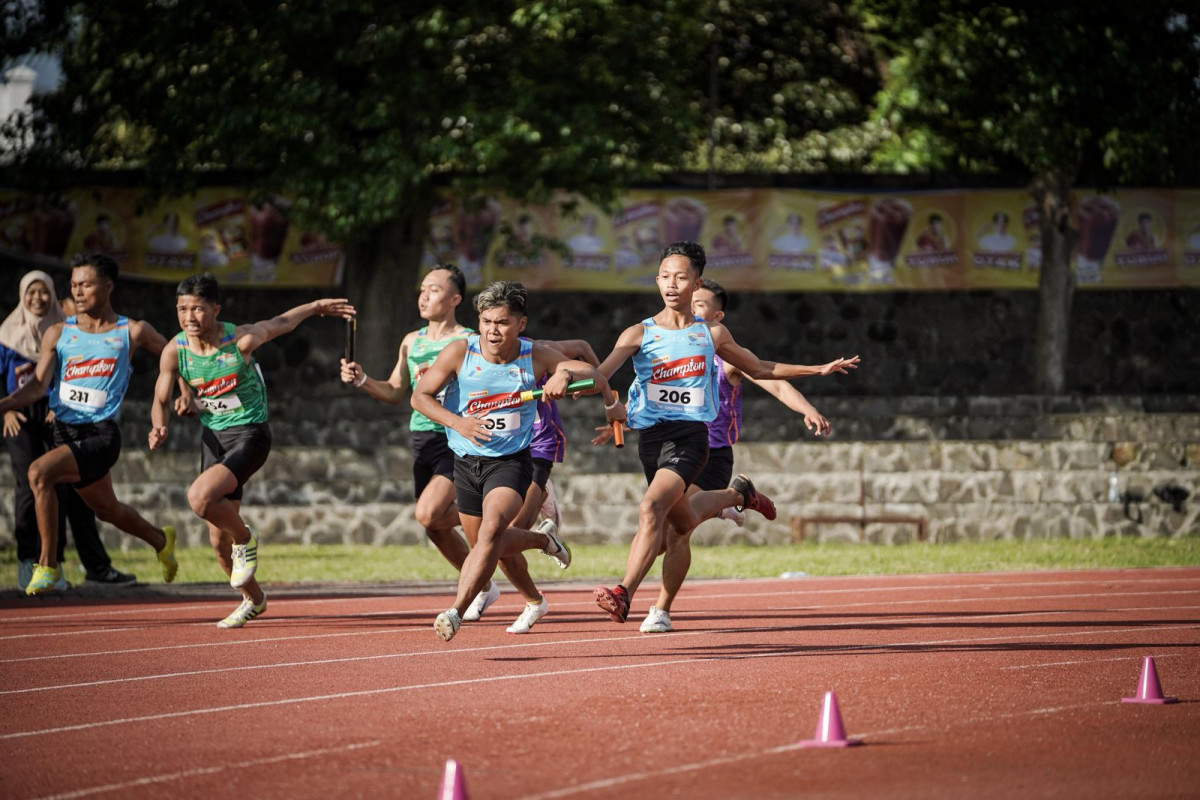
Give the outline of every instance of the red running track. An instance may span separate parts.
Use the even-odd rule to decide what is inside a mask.
[[[676,605],[672,635],[640,635],[636,627],[656,592],[644,586],[627,625],[613,624],[592,604],[589,587],[568,584],[547,592],[552,612],[525,637],[503,632],[521,608],[516,593],[506,592],[480,623],[467,624],[450,644],[437,639],[430,626],[450,595],[272,599],[268,614],[241,630],[220,631],[213,624],[234,602],[139,600],[93,604],[29,601],[0,603],[0,794],[6,797],[434,797],[446,759],[460,760],[472,800],[491,798],[966,797],[1172,797],[1200,795],[1200,568],[690,582]],[[813,737],[825,691],[836,690],[847,732],[867,745],[849,750],[799,750],[797,741]],[[1142,706],[1119,702],[1135,693],[1143,657],[1154,656],[1164,692],[1182,699],[1176,706]]]

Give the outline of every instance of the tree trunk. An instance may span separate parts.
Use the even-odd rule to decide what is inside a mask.
[[[416,301],[424,242],[431,205],[427,197],[405,208],[406,213],[376,228],[365,238],[347,246],[347,295],[358,310],[356,359],[373,378],[386,379],[395,364],[403,337],[421,324]]]
[[[1039,210],[1042,257],[1040,269],[1038,323],[1036,357],[1036,390],[1042,394],[1062,394],[1066,386],[1066,366],[1075,278],[1070,259],[1078,237],[1070,209],[1070,181],[1061,173],[1047,173],[1034,180],[1030,190]]]

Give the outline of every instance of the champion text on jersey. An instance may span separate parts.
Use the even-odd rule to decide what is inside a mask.
[[[506,408],[516,407],[521,405],[520,391],[507,393],[495,394],[482,398],[469,400],[465,413],[474,414]]]
[[[69,381],[90,378],[104,378],[111,377],[116,370],[117,362],[116,358],[100,358],[69,362],[64,367],[63,381]]]
[[[238,385],[238,380],[236,375],[226,375],[206,382],[194,383],[198,396],[203,397],[213,397],[221,395],[236,389]]]
[[[652,371],[651,380],[655,382],[673,381],[706,374],[707,358],[701,355],[697,355],[674,360],[654,367]]]

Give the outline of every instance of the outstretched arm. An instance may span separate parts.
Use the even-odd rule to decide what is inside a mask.
[[[593,349],[586,340],[578,339],[571,340],[536,340],[535,344],[555,349],[561,353],[567,358],[586,362],[593,367],[598,367],[600,362]]]
[[[168,342],[150,323],[143,320],[131,320],[130,325],[130,337],[134,345],[134,349],[141,348],[156,356],[160,355]]]
[[[831,426],[827,419],[822,416],[802,394],[786,381],[780,380],[758,380],[750,378],[747,379],[759,386],[772,395],[787,407],[803,416],[806,427],[817,436],[828,435],[831,431]]]
[[[355,308],[344,298],[335,299],[325,298],[299,306],[271,319],[237,328],[239,350],[245,355],[250,353],[266,342],[290,332],[306,319],[312,316],[337,316],[348,319],[355,315]]]
[[[16,409],[21,409],[40,399],[45,395],[57,366],[57,357],[56,346],[62,332],[62,323],[56,323],[47,330],[43,338],[39,359],[33,378],[12,394],[0,399],[0,414]]]
[[[611,379],[612,375],[630,358],[641,348],[643,326],[639,323],[628,328],[619,335],[618,340],[610,354],[598,368],[599,372],[604,375],[606,379]]]
[[[759,359],[753,352],[737,344],[726,327],[715,323],[709,326],[717,353],[723,359],[744,373],[747,377],[758,380],[773,379],[788,379],[816,375],[827,375],[835,373],[847,374],[849,370],[857,368],[860,360],[858,356],[847,358],[840,358],[826,364],[813,366],[789,364]]]
[[[571,383],[579,380],[592,379],[595,383],[595,388],[579,393],[586,394],[600,392],[603,396],[606,406],[616,404],[617,397],[610,387],[606,376],[594,366],[585,361],[566,358],[563,353],[555,348],[535,344],[533,353],[534,367],[537,374],[549,374],[550,376],[543,388],[545,398],[556,400],[566,395],[566,387]]]
[[[415,337],[415,332],[410,332],[403,340],[400,347],[397,361],[390,375],[386,381],[375,379],[366,375],[365,371],[359,363],[340,360],[340,376],[342,381],[363,390],[369,395],[379,401],[391,405],[398,405],[407,395],[411,381],[407,363],[407,355]]]
[[[178,377],[178,366],[177,345],[172,341],[160,352],[160,372],[156,382],[151,409],[151,429],[149,433],[149,449],[154,450],[161,446],[168,437],[169,408],[174,385]]]

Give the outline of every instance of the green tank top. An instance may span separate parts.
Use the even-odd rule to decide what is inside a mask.
[[[212,430],[224,430],[236,426],[267,422],[268,415],[265,387],[258,365],[251,359],[248,364],[237,347],[236,326],[226,321],[223,325],[218,351],[210,355],[199,355],[189,351],[186,334],[181,331],[175,336],[179,373],[196,392],[196,401],[201,409],[201,423]]]
[[[420,329],[417,333],[407,355],[407,365],[411,383],[410,390],[415,388],[421,375],[429,368],[446,345],[453,341],[465,338],[475,331],[469,329],[440,340],[433,340],[428,337],[428,326]],[[410,420],[410,431],[443,432],[444,427],[413,409]],[[440,403],[444,395],[444,391],[437,396]]]

